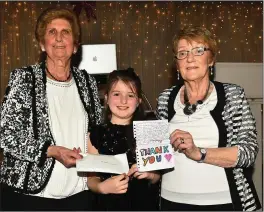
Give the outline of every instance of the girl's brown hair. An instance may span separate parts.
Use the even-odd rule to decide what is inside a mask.
[[[122,81],[134,91],[139,99],[142,99],[142,95],[141,82],[140,78],[137,75],[132,68],[129,68],[125,70],[115,70],[110,73],[108,77],[108,81],[106,86],[105,95],[107,95],[108,96],[111,89],[118,81]],[[144,117],[144,111],[143,106],[141,102],[139,102],[139,104],[134,113],[132,117],[131,122],[135,120],[142,120]],[[106,101],[105,102],[105,107],[104,122],[109,122],[111,119],[112,112],[110,110]]]

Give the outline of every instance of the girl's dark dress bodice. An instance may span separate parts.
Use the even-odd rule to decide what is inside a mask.
[[[108,195],[100,194],[98,196],[98,210],[158,210],[158,197],[159,187],[158,183],[153,185],[148,182],[150,181],[145,179],[139,180],[133,177],[129,182],[128,191],[124,194],[106,194]],[[90,133],[90,137],[92,145],[98,150],[100,154],[113,155],[117,154],[126,153],[128,158],[129,168],[136,163],[135,146],[136,148],[135,140],[133,136],[133,125],[119,125],[113,124],[109,122],[109,123],[98,126],[93,127]],[[98,173],[102,180],[104,180],[114,175],[115,174],[103,173]]]

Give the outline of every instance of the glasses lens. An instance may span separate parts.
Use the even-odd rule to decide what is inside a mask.
[[[177,58],[180,59],[184,59],[187,55],[188,54],[187,51],[181,51],[177,52]]]
[[[198,47],[193,49],[193,54],[197,56],[200,56],[204,54],[204,47]]]

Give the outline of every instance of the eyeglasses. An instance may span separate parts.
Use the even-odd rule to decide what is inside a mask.
[[[206,50],[207,51],[211,49],[204,47],[196,47],[194,48],[189,51],[178,51],[175,56],[178,60],[181,60],[186,58],[191,51],[194,56],[202,56]]]

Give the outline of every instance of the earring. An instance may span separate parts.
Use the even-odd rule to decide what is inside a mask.
[[[46,50],[43,48],[41,48],[42,52],[44,52]]]
[[[178,76],[177,74],[177,79],[179,82],[180,76],[179,71],[177,69]]]
[[[210,75],[212,76],[213,74],[213,66],[209,66]]]

